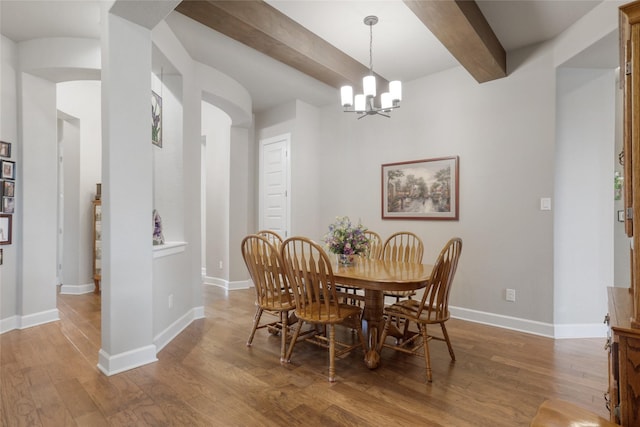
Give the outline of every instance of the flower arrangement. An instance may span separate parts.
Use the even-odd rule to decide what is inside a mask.
[[[370,245],[369,240],[364,233],[368,229],[359,223],[355,227],[347,216],[341,217],[336,217],[336,221],[329,226],[329,231],[324,237],[324,242],[327,246],[329,251],[335,254],[352,255],[367,255]]]

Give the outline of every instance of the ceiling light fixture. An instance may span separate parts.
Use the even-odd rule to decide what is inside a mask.
[[[341,102],[345,112],[354,112],[361,115],[359,119],[368,115],[373,115],[378,114],[386,117],[390,117],[388,113],[392,110],[400,107],[400,103],[402,96],[401,82],[397,80],[389,82],[389,92],[385,92],[380,95],[380,107],[375,106],[374,101],[376,94],[376,79],[373,72],[372,49],[372,28],[378,21],[378,16],[368,16],[364,18],[364,24],[369,26],[370,30],[370,38],[369,51],[370,55],[369,70],[369,74],[363,78],[363,94],[359,94],[355,95],[355,104],[354,106],[353,88],[349,85],[341,87]]]

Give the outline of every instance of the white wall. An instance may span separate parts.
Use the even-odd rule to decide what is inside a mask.
[[[206,168],[204,172],[206,185],[205,189],[206,203],[205,211],[206,225],[206,234],[204,238],[206,243],[206,260],[205,264],[206,272],[206,282],[224,285],[229,279],[229,230],[229,216],[230,156],[230,134],[231,118],[221,110],[206,102],[202,102],[202,134],[205,138],[205,160]]]
[[[17,58],[17,45],[6,37],[0,36],[0,132],[0,140],[12,143],[12,161],[20,162],[18,138],[17,107],[17,82],[16,78]],[[18,237],[14,236],[15,242],[11,245],[3,245],[3,264],[0,268],[2,275],[2,284],[0,288],[0,333],[13,329],[15,325],[15,317],[17,313],[17,266],[17,247]],[[14,230],[21,225],[20,217],[14,215],[13,224]],[[16,188],[19,194],[20,186]]]
[[[183,122],[182,93],[182,76],[174,74],[164,74],[160,76],[152,74],[152,90],[162,97],[162,129],[163,147],[152,145],[153,157],[153,206],[161,216],[165,241],[184,241],[184,201],[180,194],[184,191],[183,154]]]
[[[36,324],[57,319],[56,298],[57,270],[56,266],[57,248],[57,215],[53,214],[57,209],[57,128],[56,93],[55,84],[47,80],[22,72],[19,85],[22,101],[20,115],[22,121],[21,162],[17,164],[16,188],[17,200],[15,217],[21,215],[22,227],[14,227],[14,234],[19,250],[21,262],[18,277],[21,285],[18,294],[18,314],[22,315],[23,326]],[[18,236],[22,237],[21,243]]]
[[[69,156],[75,154],[68,151],[69,147],[65,146],[64,168],[65,172],[65,228],[64,232],[65,246],[70,245],[76,247],[65,252],[63,271],[67,280],[63,281],[63,288],[93,284],[92,235],[92,201],[95,196],[97,183],[101,183],[101,86],[100,81],[85,81],[58,82],[56,100],[58,110],[76,119],[79,125],[79,141],[76,147],[77,153],[75,159]],[[69,202],[68,198],[75,198],[73,207]],[[73,188],[76,194],[71,193]],[[74,240],[73,245],[69,240]]]
[[[58,121],[59,149],[58,154],[61,159],[58,163],[59,169],[58,189],[59,193],[57,214],[62,233],[58,233],[58,275],[59,283],[63,285],[61,291],[67,286],[72,285],[73,289],[80,288],[84,290],[93,288],[91,276],[91,257],[85,263],[79,257],[91,251],[90,241],[83,241],[88,239],[87,231],[87,222],[80,222],[79,184],[80,180],[80,124],[78,119],[65,115],[64,119],[59,117]],[[71,261],[65,264],[64,260]],[[82,283],[86,286],[78,286]]]
[[[615,137],[615,108],[616,78],[614,70],[560,68],[558,72],[557,143],[556,154],[555,227],[554,319],[556,324],[587,323],[594,321],[594,313],[606,314],[606,287],[613,285],[613,220],[612,216],[614,199],[613,185]]]

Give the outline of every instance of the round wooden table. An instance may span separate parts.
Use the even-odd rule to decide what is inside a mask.
[[[395,290],[405,291],[410,290],[415,290],[426,287],[431,277],[433,265],[409,263],[390,261],[359,259],[353,266],[334,266],[333,272],[336,283],[348,285],[364,289],[365,297],[363,319],[363,331],[368,341],[368,349],[365,355],[365,363],[371,369],[377,368],[380,358],[378,347],[378,342],[384,326],[383,312],[384,308],[384,292]]]

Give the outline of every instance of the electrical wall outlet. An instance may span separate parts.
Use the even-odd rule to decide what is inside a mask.
[[[223,269],[223,261],[220,260],[219,263],[219,269]]]
[[[505,293],[505,297],[506,301],[513,302],[515,302],[516,297],[516,293],[515,289],[506,289]]]
[[[170,294],[168,297],[168,308],[172,308],[173,306],[173,294]]]

